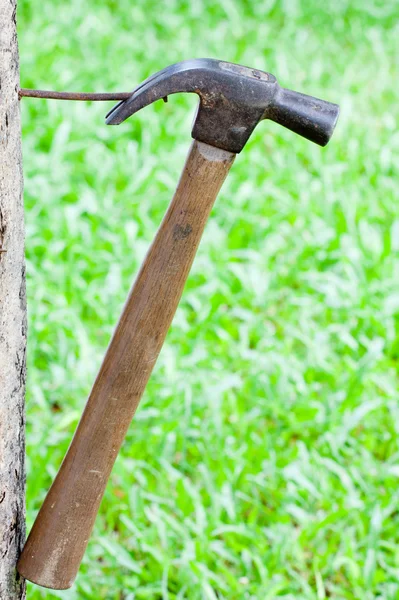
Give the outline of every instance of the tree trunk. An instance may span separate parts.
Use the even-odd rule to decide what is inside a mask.
[[[19,100],[17,91],[19,87],[19,64],[16,29],[16,0],[0,0],[0,600],[13,600],[25,598],[25,583],[17,573],[15,566],[25,538],[25,508],[24,499],[25,481],[24,458],[24,417],[26,330],[26,307],[24,251],[23,186]]]

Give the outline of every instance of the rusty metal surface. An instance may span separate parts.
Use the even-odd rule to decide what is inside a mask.
[[[18,93],[19,97],[37,98],[46,99],[64,100],[87,101],[108,101],[123,100],[127,99],[131,96],[131,92],[98,93],[68,92],[62,92],[32,89],[21,88]]]
[[[119,103],[106,115],[106,123],[110,125],[119,124],[144,107],[157,100],[179,92],[197,93],[200,99],[192,133],[193,138],[213,146],[237,153],[241,151],[259,121],[263,119],[272,119],[308,139],[322,146],[326,145],[333,132],[340,108],[335,104],[281,88],[273,75],[256,69],[212,59],[193,59],[170,66],[151,76],[135,89],[128,99]]]

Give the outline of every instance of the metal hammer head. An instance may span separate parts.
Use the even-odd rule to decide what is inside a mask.
[[[181,62],[163,69],[146,80],[133,91],[131,97],[115,106],[107,115],[106,123],[110,125],[119,124],[148,104],[174,93],[186,92],[199,94],[200,100],[192,132],[193,139],[236,153],[241,151],[258,122],[263,119],[270,119],[281,124],[302,136],[322,146],[327,144],[333,132],[339,113],[338,105],[280,87],[275,77],[269,73],[234,64],[211,59],[194,59]]]

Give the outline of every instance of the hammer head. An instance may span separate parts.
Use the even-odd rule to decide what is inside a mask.
[[[263,119],[270,119],[281,124],[302,136],[322,146],[327,144],[333,132],[339,113],[338,105],[280,87],[275,77],[268,73],[243,66],[212,59],[194,59],[181,62],[163,69],[146,80],[134,90],[128,99],[119,103],[107,114],[106,123],[110,125],[117,125],[147,105],[170,94],[182,92],[197,93],[200,98],[191,136],[197,140],[239,154],[259,121]]]

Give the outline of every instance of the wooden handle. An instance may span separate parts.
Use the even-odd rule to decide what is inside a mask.
[[[198,142],[193,142],[176,192],[146,257],[128,298],[71,444],[53,484],[39,512],[19,561],[18,570],[28,580],[48,588],[65,589],[71,586],[75,578],[88,541],[111,470],[155,363],[176,310],[207,219],[220,188],[235,158],[235,154]]]

